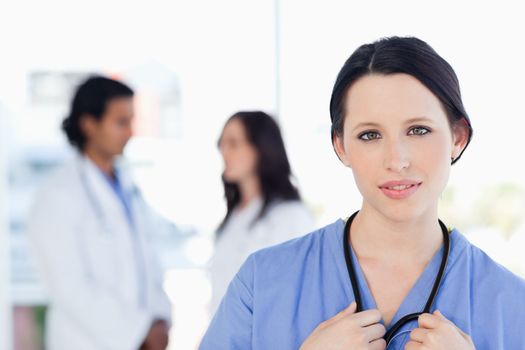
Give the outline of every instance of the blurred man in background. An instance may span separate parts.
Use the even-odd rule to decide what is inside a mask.
[[[133,90],[120,82],[102,77],[91,77],[79,87],[73,99],[70,113],[63,123],[63,128],[70,142],[78,151],[75,157],[60,168],[40,191],[30,218],[29,231],[36,258],[51,299],[46,322],[46,343],[49,350],[110,350],[163,350],[167,347],[170,318],[170,304],[162,288],[162,276],[149,237],[154,229],[152,214],[132,181],[116,162],[132,134],[133,104]]]

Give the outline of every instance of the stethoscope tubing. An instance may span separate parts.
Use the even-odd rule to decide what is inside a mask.
[[[426,303],[422,311],[406,315],[396,322],[386,333],[383,337],[388,345],[398,330],[407,323],[417,319],[422,313],[429,313],[440,287],[447,264],[450,250],[450,239],[447,227],[440,219],[439,224],[443,233],[444,245],[443,257],[431,291]],[[356,312],[359,312],[363,311],[363,305],[356,274],[350,251],[351,246],[350,239],[350,229],[353,220],[359,211],[357,211],[349,217],[345,225],[343,236],[343,242],[344,254],[349,277],[352,287],[356,304]]]

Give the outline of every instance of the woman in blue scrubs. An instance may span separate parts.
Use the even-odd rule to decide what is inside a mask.
[[[356,184],[363,197],[362,208],[345,221],[340,220],[300,238],[254,253],[246,261],[231,283],[202,341],[200,349],[300,349],[304,350],[411,349],[525,349],[525,282],[496,263],[478,248],[470,244],[458,230],[450,229],[438,219],[438,200],[447,183],[451,167],[461,156],[470,141],[472,130],[469,118],[462,103],[458,80],[451,66],[427,44],[419,39],[392,37],[359,47],[345,63],[336,80],[330,104],[333,146],[341,162],[352,170]]]

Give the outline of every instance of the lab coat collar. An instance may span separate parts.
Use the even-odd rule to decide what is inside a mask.
[[[87,184],[87,190],[91,191],[99,206],[103,214],[112,216],[113,218],[112,223],[116,218],[119,227],[124,227],[128,226],[128,222],[125,211],[123,207],[110,184],[101,170],[95,163],[86,156],[79,153],[76,160],[82,174]],[[124,184],[122,172],[119,172],[120,180],[124,191],[128,192],[129,184]],[[134,215],[133,208],[132,211]]]

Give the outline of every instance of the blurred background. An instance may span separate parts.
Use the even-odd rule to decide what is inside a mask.
[[[292,168],[304,199],[319,227],[359,209],[360,196],[354,185],[351,172],[339,163],[330,143],[329,97],[336,74],[349,54],[361,44],[392,35],[415,35],[426,41],[454,67],[461,84],[464,102],[474,127],[474,139],[460,162],[453,167],[449,185],[441,200],[441,219],[457,228],[499,262],[521,276],[525,276],[525,193],[523,85],[525,77],[522,10],[518,3],[507,1],[478,3],[445,1],[431,3],[416,1],[379,2],[270,0],[124,1],[1,1],[0,9],[0,349],[43,349],[42,336],[47,297],[27,247],[26,220],[34,193],[48,173],[72,154],[60,127],[76,85],[93,72],[119,78],[136,90],[135,133],[125,151],[136,181],[149,204],[176,226],[156,233],[155,242],[165,273],[165,288],[173,305],[174,325],[171,330],[170,349],[195,349],[209,321],[207,307],[212,293],[205,266],[213,251],[213,233],[226,211],[221,180],[222,161],[216,144],[226,118],[238,110],[263,110],[275,116],[281,126]]]

